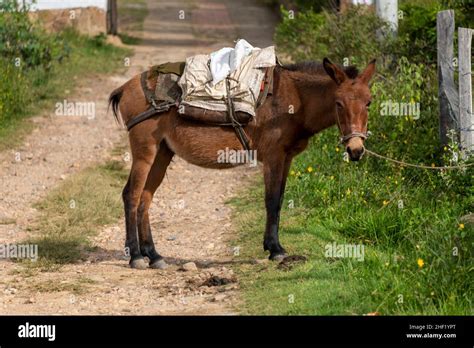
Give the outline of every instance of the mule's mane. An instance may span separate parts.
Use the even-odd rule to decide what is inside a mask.
[[[325,75],[327,74],[324,68],[322,63],[313,61],[304,61],[299,63],[284,65],[283,68],[290,71],[305,72],[303,73]],[[354,79],[359,75],[358,69],[354,66],[349,66],[345,67],[338,65],[346,74],[350,79]]]

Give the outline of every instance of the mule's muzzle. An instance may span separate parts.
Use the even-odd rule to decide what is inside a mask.
[[[348,154],[351,161],[356,161],[360,160],[365,152],[364,141],[364,139],[360,137],[352,137],[352,138],[348,140],[346,147],[346,151]]]
[[[346,149],[347,152],[351,161],[359,161],[363,156],[365,152],[365,148],[364,146],[356,148],[352,148],[348,146]]]

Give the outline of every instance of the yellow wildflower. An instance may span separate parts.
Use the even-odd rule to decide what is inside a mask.
[[[462,223],[461,222],[458,226],[459,229],[462,230],[464,229],[465,225]]]
[[[383,204],[384,206],[389,204],[389,201],[385,200],[384,199]]]
[[[417,261],[417,263],[420,269],[421,268],[424,266],[424,262],[423,259],[419,258]]]
[[[310,165],[307,169],[307,170],[310,174],[313,170],[313,169]]]

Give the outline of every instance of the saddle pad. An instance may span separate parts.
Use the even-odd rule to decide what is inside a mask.
[[[177,83],[179,76],[173,73],[160,73],[157,78],[156,86],[155,91],[155,96],[157,101],[163,101],[172,103],[176,103],[176,101],[180,99],[181,91]]]
[[[159,75],[160,74],[174,74],[178,76],[178,77],[182,75],[184,70],[185,64],[185,62],[168,62],[153,66],[152,66],[149,71],[148,78],[153,78]]]
[[[227,112],[226,100],[227,96],[226,84],[226,80],[221,81],[214,85],[212,83],[213,78],[209,68],[209,55],[197,55],[186,59],[186,64],[183,73],[178,82],[182,92],[182,96],[181,105],[187,105],[216,111]],[[276,61],[274,45],[263,49],[256,48],[251,54],[243,58],[237,70],[229,75],[231,94],[236,112],[240,111],[255,116],[255,112],[262,82],[265,75],[265,68],[271,67],[276,65]]]

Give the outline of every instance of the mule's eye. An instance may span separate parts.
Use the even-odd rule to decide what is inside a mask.
[[[370,101],[366,104],[366,108],[369,108],[371,104],[371,101]]]
[[[342,102],[338,101],[336,101],[336,106],[339,108],[343,108],[343,106]]]

